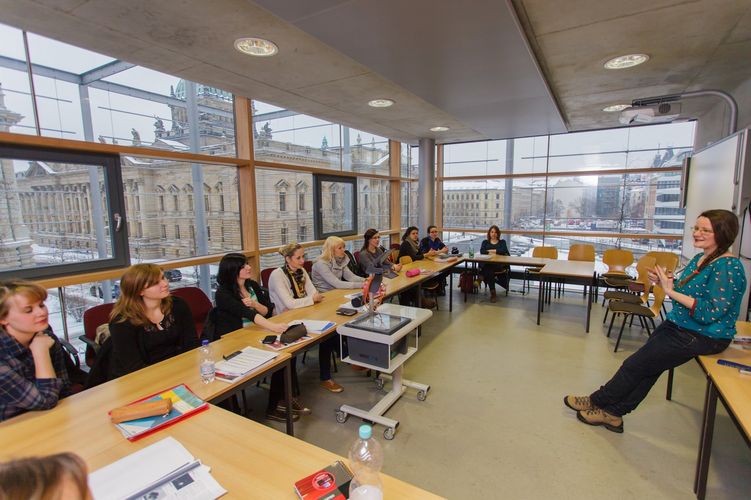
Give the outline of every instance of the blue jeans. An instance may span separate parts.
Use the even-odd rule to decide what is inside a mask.
[[[644,346],[626,359],[610,381],[591,394],[591,400],[594,405],[615,416],[622,416],[634,410],[646,396],[661,374],[665,371],[683,364],[698,355],[716,354],[723,351],[730,344],[730,339],[714,339],[693,331],[682,328],[670,321],[664,321],[655,330]]]

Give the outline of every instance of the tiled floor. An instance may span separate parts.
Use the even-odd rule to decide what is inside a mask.
[[[664,400],[666,377],[662,377],[640,407],[624,419],[625,433],[621,435],[579,423],[574,413],[561,403],[566,393],[587,394],[607,380],[627,356],[645,340],[637,327],[625,333],[620,352],[613,353],[613,340],[606,338],[602,321],[603,309],[597,304],[593,309],[591,333],[584,334],[584,303],[580,294],[570,293],[547,310],[539,327],[535,323],[536,293],[530,297],[513,294],[491,305],[486,294],[475,295],[464,305],[455,291],[454,311],[449,313],[445,297],[423,330],[419,352],[406,365],[406,377],[432,385],[427,401],[419,402],[410,390],[387,414],[401,422],[394,441],[383,440],[381,427],[375,431],[385,449],[385,472],[449,498],[648,498],[693,499],[692,488],[705,383],[702,370],[693,361],[677,370],[672,403]],[[351,417],[345,424],[336,424],[334,411],[342,403],[368,408],[382,395],[371,380],[341,364],[335,378],[346,390],[336,395],[318,388],[317,351],[312,351],[304,366],[298,363],[302,387],[302,400],[313,408],[313,415],[302,418],[296,426],[297,437],[345,456],[361,420]],[[751,451],[722,409],[718,412],[707,499],[744,499],[751,490]],[[266,395],[255,390],[253,418],[262,416]]]

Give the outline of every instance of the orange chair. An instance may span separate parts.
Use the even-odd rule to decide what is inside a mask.
[[[568,260],[570,261],[574,261],[595,262],[595,249],[593,245],[589,244],[574,244],[569,247]]]
[[[187,303],[191,311],[195,325],[197,337],[200,337],[203,329],[203,325],[212,307],[211,301],[201,289],[197,287],[185,287],[172,290],[171,294],[181,298]]]
[[[606,294],[608,289],[625,290],[628,288],[628,281],[633,278],[625,270],[634,262],[634,257],[632,252],[628,250],[616,249],[607,249],[603,255],[603,263],[608,266],[608,271],[600,276],[601,283],[606,289]],[[603,298],[603,307],[605,304],[605,298]]]
[[[638,317],[642,325],[650,336],[655,327],[655,320],[659,315],[666,295],[662,287],[655,285],[653,289],[654,300],[651,306],[648,307],[644,305],[636,304],[620,301],[611,301],[608,307],[613,314],[613,319],[616,313],[623,314],[624,318],[621,326],[615,346],[614,352],[617,352],[621,339],[625,325],[629,317],[633,318],[634,316]],[[649,325],[650,321],[652,325],[652,331],[650,331]],[[610,335],[610,329],[607,334]],[[611,321],[611,329],[612,327],[612,319]]]
[[[110,319],[110,315],[115,303],[105,303],[91,308],[84,311],[83,316],[84,335],[78,337],[86,346],[85,360],[88,367],[93,367],[100,346],[95,342],[96,338],[96,330],[100,325],[109,323]]]
[[[626,290],[618,290],[606,291],[604,294],[604,300],[613,301],[620,301],[643,305],[648,305],[649,294],[651,287],[651,283],[649,282],[648,271],[654,268],[655,264],[655,258],[644,254],[637,263],[637,271],[638,275],[636,280],[626,280]],[[603,324],[605,323],[608,313],[611,309],[607,309],[603,319]],[[613,317],[611,320],[611,329],[612,325]]]
[[[558,259],[558,252],[556,247],[548,246],[540,246],[534,248],[532,252],[532,257],[538,258]],[[525,288],[528,293],[530,289],[529,280],[531,274],[539,273],[540,268],[534,267],[529,267],[525,269],[525,275],[523,287],[523,292]]]

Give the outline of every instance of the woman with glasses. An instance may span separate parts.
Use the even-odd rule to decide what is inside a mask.
[[[45,302],[48,293],[44,288],[34,283],[20,280],[12,280],[0,284],[0,422],[30,410],[45,410],[55,407],[59,399],[69,394],[70,382],[65,364],[65,354],[59,340],[49,332],[49,315]]]
[[[274,305],[267,291],[251,278],[252,268],[245,255],[238,253],[229,253],[221,259],[217,276],[217,288],[215,297],[216,307],[215,319],[216,323],[216,333],[220,336],[247,326],[254,324],[276,333],[283,333],[289,326],[285,323],[276,323],[269,320],[274,310]],[[283,399],[284,382],[283,370],[277,370],[272,374],[266,416],[271,420],[286,421],[286,403]],[[299,420],[299,415],[312,413],[305,407],[296,398],[292,400],[293,420]],[[297,374],[293,364],[292,375],[292,384],[297,387]]]
[[[612,432],[623,433],[623,416],[634,410],[646,396],[660,375],[665,371],[683,364],[696,356],[720,353],[729,345],[736,332],[735,325],[746,286],[746,278],[741,262],[729,252],[739,230],[738,218],[732,212],[725,210],[708,210],[699,215],[693,229],[693,244],[701,251],[688,264],[677,281],[663,268],[657,265],[650,275],[652,282],[663,289],[673,303],[673,308],[664,321],[655,330],[644,346],[627,358],[611,380],[588,396],[565,396],[564,404],[577,412],[577,418],[585,424],[605,427]]]
[[[275,315],[288,310],[311,306],[324,300],[324,296],[317,291],[304,267],[305,259],[304,248],[298,243],[291,243],[280,247],[279,252],[284,258],[284,265],[274,270],[271,274],[269,280],[269,289],[272,301],[275,305]],[[337,336],[332,334],[329,338],[319,344],[319,354],[320,386],[331,392],[338,393],[343,391],[343,387],[334,381],[331,376],[331,355],[338,345]]]
[[[137,264],[130,267],[123,275],[120,282],[121,294],[114,306],[110,318],[109,328],[112,341],[112,350],[109,365],[110,379],[119,377],[164,360],[197,347],[198,341],[193,318],[189,307],[184,300],[170,295],[169,285],[161,268],[154,264]]]
[[[367,271],[374,266],[385,253],[385,249],[380,246],[380,234],[377,229],[370,228],[364,233],[363,240],[363,245],[360,251],[359,258],[361,269],[367,274],[371,274]],[[382,262],[381,267],[385,270],[392,270],[398,273],[402,268],[401,264],[394,264],[387,260]]]

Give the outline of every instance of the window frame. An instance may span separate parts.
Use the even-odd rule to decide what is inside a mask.
[[[16,160],[39,161],[53,163],[64,163],[102,167],[107,204],[103,209],[110,224],[109,239],[113,256],[87,261],[40,266],[12,271],[0,271],[0,280],[19,278],[32,280],[65,276],[81,273],[107,270],[127,267],[131,264],[128,243],[128,214],[126,210],[120,158],[119,154],[102,153],[80,150],[30,147],[18,145],[0,144],[0,158]],[[120,217],[119,229],[115,229],[117,225],[116,215]]]
[[[314,192],[314,240],[324,240],[330,236],[349,236],[358,234],[359,230],[357,216],[358,202],[357,177],[322,174],[313,174]],[[322,183],[331,182],[337,183],[350,184],[352,191],[352,204],[350,213],[354,214],[352,228],[347,230],[326,232],[323,231],[323,216]]]

